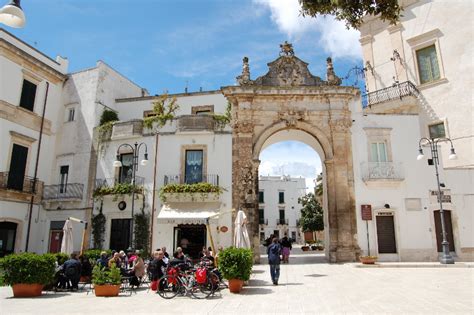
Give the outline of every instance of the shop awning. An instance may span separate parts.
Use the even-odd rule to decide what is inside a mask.
[[[157,217],[159,223],[182,224],[205,224],[207,219],[211,217],[211,220],[216,219],[219,212],[220,204],[216,203],[172,203],[163,205]]]

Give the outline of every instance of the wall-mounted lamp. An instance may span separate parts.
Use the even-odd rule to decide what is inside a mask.
[[[21,28],[25,26],[26,20],[24,13],[20,5],[20,0],[13,0],[11,1],[0,9],[0,22],[8,26],[15,28]]]
[[[390,205],[388,204],[384,204],[384,208],[389,209],[390,209]]]

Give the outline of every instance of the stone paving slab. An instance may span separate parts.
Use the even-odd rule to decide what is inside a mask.
[[[474,314],[474,268],[354,268],[354,264],[334,264],[320,263],[325,260],[322,254],[297,255],[290,257],[290,264],[281,265],[280,285],[275,286],[270,282],[269,268],[267,264],[256,265],[249,283],[240,294],[233,294],[224,289],[214,297],[206,300],[198,300],[187,297],[177,297],[171,300],[164,300],[153,292],[142,289],[135,294],[109,298],[96,297],[92,294],[84,292],[64,293],[47,293],[38,298],[13,299],[10,287],[0,287],[0,314],[187,314],[422,314]]]

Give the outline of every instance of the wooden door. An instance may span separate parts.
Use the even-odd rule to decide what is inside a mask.
[[[0,257],[3,257],[14,252],[15,246],[16,236],[17,224],[12,222],[0,222]]]
[[[393,215],[377,215],[376,218],[377,233],[378,249],[378,254],[387,253],[397,253],[396,246],[395,234],[394,223],[394,219]]]
[[[131,219],[111,219],[111,225],[110,244],[109,248],[116,251],[125,250],[129,249],[131,247],[130,240],[130,231]]]
[[[453,233],[452,226],[451,215],[451,211],[447,210],[443,210],[444,214],[446,232],[447,236],[447,240],[449,243],[449,250],[450,252],[454,252],[455,250]],[[438,210],[434,212],[435,228],[436,234],[437,246],[437,250],[438,252],[442,252],[442,231],[440,211]]]
[[[17,144],[13,144],[13,146],[10,165],[8,177],[7,188],[22,191],[23,189],[27,158],[28,152],[28,148]]]
[[[53,253],[57,253],[60,252],[63,235],[63,231],[61,230],[50,230],[50,239],[49,252]]]

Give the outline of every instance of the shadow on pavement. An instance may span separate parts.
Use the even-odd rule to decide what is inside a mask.
[[[263,273],[266,271],[262,270],[252,270],[252,273],[258,274],[259,273]]]
[[[42,299],[59,298],[70,295],[72,294],[62,293],[48,293],[44,294],[40,295],[42,296],[34,297],[22,297],[16,298],[12,296],[10,297],[6,297],[6,299],[12,299],[19,300],[17,299],[26,300],[35,300]]]
[[[271,282],[269,281],[262,280],[258,279],[253,279],[249,280],[249,286],[272,286]]]
[[[240,293],[240,294],[245,295],[259,295],[270,294],[274,292],[273,290],[265,288],[260,288],[244,287]]]
[[[328,275],[316,274],[311,274],[309,275],[303,275],[306,277],[323,277]]]

